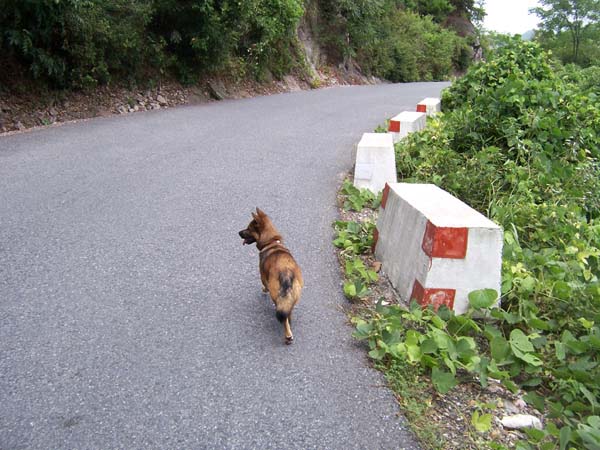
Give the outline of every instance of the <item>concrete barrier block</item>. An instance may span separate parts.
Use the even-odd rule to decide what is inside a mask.
[[[390,119],[388,132],[393,136],[394,144],[411,133],[424,129],[426,125],[426,113],[405,111]]]
[[[426,98],[417,104],[417,112],[426,113],[427,116],[431,116],[441,112],[441,100],[438,98]]]
[[[358,188],[365,188],[370,190],[374,193],[379,193],[384,187],[386,183],[395,183],[397,179],[396,165],[393,139],[391,135],[386,133],[364,133],[358,145],[357,150],[354,178],[354,186]]]
[[[460,314],[465,312],[469,306],[468,293],[481,289],[494,289],[500,294],[503,233],[499,226],[452,195],[432,184],[394,183],[385,186],[378,220],[374,250],[376,258],[383,263],[383,268],[395,288],[404,300],[416,299],[422,306],[433,304],[436,308],[443,304]]]

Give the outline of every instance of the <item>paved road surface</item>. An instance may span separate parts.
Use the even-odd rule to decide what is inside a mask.
[[[444,84],[416,84],[337,88],[202,105],[95,120],[0,138],[0,449],[134,449],[138,448],[235,449],[384,449],[417,448],[390,391],[383,387],[383,377],[368,366],[364,350],[353,340],[340,306],[345,302],[340,289],[340,277],[331,243],[331,223],[336,218],[335,193],[341,176],[351,168],[353,148],[363,133],[427,96],[437,96]],[[246,226],[256,205],[271,215],[303,269],[306,287],[295,313],[295,345],[283,346],[282,331],[269,300],[261,295],[255,247],[242,247],[237,231]]]

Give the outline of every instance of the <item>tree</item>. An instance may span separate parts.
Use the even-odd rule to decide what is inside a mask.
[[[600,16],[600,0],[540,0],[541,7],[532,8],[530,11],[539,16],[542,21],[542,27],[545,31],[558,34],[566,31],[570,34],[572,47],[572,56],[573,62],[578,62],[583,33],[588,25],[598,20]]]

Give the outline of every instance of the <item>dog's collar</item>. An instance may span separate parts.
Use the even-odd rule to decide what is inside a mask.
[[[277,245],[282,245],[281,242],[282,241],[278,239],[269,243],[259,251],[259,253],[263,253],[263,252],[272,248]]]

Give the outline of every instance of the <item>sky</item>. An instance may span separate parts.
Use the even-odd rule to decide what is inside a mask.
[[[538,18],[537,16],[528,12],[529,8],[538,6],[538,0],[485,0],[485,8],[487,15],[484,21],[484,28],[493,31],[512,34],[521,34],[532,29],[537,28]]]

